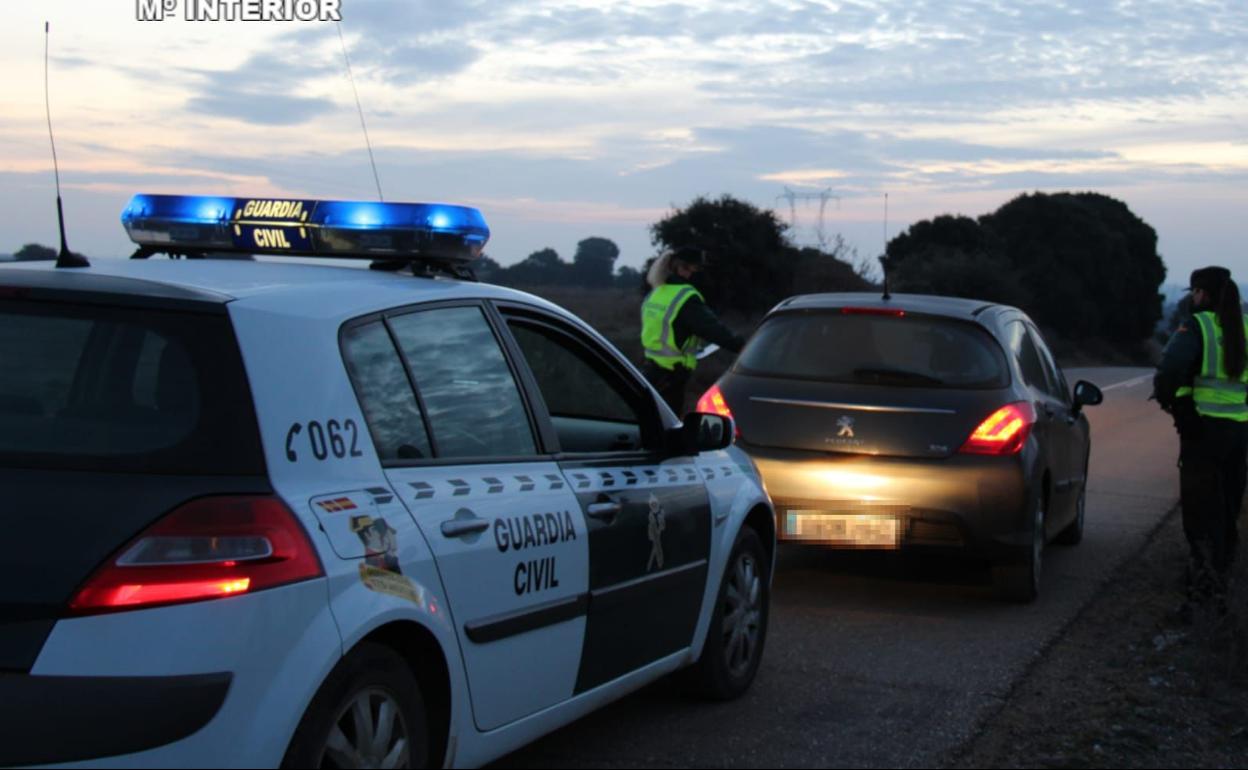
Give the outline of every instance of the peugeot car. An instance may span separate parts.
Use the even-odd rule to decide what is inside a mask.
[[[1091,431],[1082,407],[1100,403],[1102,396],[1096,385],[1080,381],[1072,391],[1035,324],[1019,309],[980,301],[928,296],[849,293],[799,296],[780,303],[765,318],[731,370],[700,398],[699,409],[735,418],[739,445],[752,456],[774,501],[780,540],[843,548],[944,550],[985,558],[993,564],[993,584],[1005,598],[1026,602],[1038,596],[1043,548],[1049,541],[1077,544],[1083,533]]]

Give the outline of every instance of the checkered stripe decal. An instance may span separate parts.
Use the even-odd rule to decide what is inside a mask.
[[[579,493],[607,491],[619,491],[638,488],[677,486],[730,477],[740,472],[731,465],[697,466],[691,464],[676,466],[632,466],[625,468],[604,468],[584,469],[568,472],[566,481],[563,475],[544,473],[527,475],[511,474],[472,475],[409,482],[411,498],[417,501],[440,500],[471,497],[508,496],[562,490],[570,486],[572,491]]]

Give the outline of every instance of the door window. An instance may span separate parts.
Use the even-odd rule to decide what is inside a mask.
[[[524,457],[536,454],[536,444],[528,416],[515,380],[489,323],[480,307],[467,306],[433,309],[392,317],[390,323],[413,377],[426,411],[438,458]]]
[[[1040,355],[1024,323],[1017,321],[1009,324],[1008,333],[1011,351],[1018,361],[1024,380],[1028,385],[1042,392],[1048,392],[1050,387]]]
[[[1045,343],[1042,336],[1035,327],[1029,326],[1029,332],[1042,363],[1048,384],[1047,391],[1060,401],[1070,403],[1070,391],[1065,379],[1051,352]]]
[[[430,458],[432,454],[430,443],[417,401],[399,355],[383,322],[379,320],[344,330],[342,341],[343,356],[352,382],[370,430],[379,459],[383,462]]]
[[[642,428],[644,411],[638,408],[644,398],[605,363],[602,357],[577,339],[543,324],[512,320],[509,326],[536,382],[550,415],[563,452],[588,453],[635,451],[643,448]]]

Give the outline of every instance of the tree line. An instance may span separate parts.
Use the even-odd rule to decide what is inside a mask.
[[[1157,250],[1157,233],[1122,202],[1101,193],[1022,194],[991,213],[976,217],[945,215],[918,222],[888,242],[883,262],[892,290],[973,298],[1013,305],[1027,311],[1038,323],[1068,341],[1098,340],[1129,347],[1151,338],[1162,316],[1164,298],[1160,291],[1167,270]]]
[[[650,227],[651,241],[657,252],[680,248],[695,248],[704,252],[706,268],[695,281],[713,306],[743,315],[759,315],[784,298],[797,293],[871,289],[867,265],[847,243],[839,237],[821,248],[795,246],[788,237],[788,227],[774,212],[726,195],[718,198],[699,197],[683,208],[677,208]],[[541,287],[620,288],[646,292],[644,277],[655,257],[651,257],[641,271],[628,266],[612,268],[621,251],[611,240],[594,236],[581,241],[571,262],[563,261],[555,250],[547,248],[533,253],[520,262],[506,268],[486,256],[473,264],[478,277],[488,282],[528,288]]]
[[[619,247],[609,239],[595,236],[580,240],[571,262],[564,261],[554,248],[545,248],[532,253],[520,262],[510,266],[503,266],[486,254],[473,263],[473,269],[480,280],[501,285],[533,287],[546,286],[554,287],[609,288],[613,286],[632,289],[641,283],[641,273],[634,268],[622,266],[617,270],[614,264],[620,255]]]

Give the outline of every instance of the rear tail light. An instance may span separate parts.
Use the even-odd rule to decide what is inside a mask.
[[[1025,443],[1036,420],[1036,414],[1031,402],[1017,402],[1005,406],[995,411],[977,427],[960,451],[969,454],[992,455],[1011,455],[1019,453]]]
[[[735,437],[739,439],[741,435],[740,427],[736,423],[735,418],[720,389],[717,384],[710,387],[699,399],[695,408],[695,412],[714,414],[733,420]]]
[[[696,407],[696,412],[715,414],[729,418],[733,417],[732,411],[728,406],[718,385],[712,385],[701,397],[698,401]]]
[[[70,602],[70,611],[80,615],[207,600],[243,594],[319,577],[325,574],[311,541],[291,511],[276,497],[203,497],[180,506],[129,543],[89,578]]]

